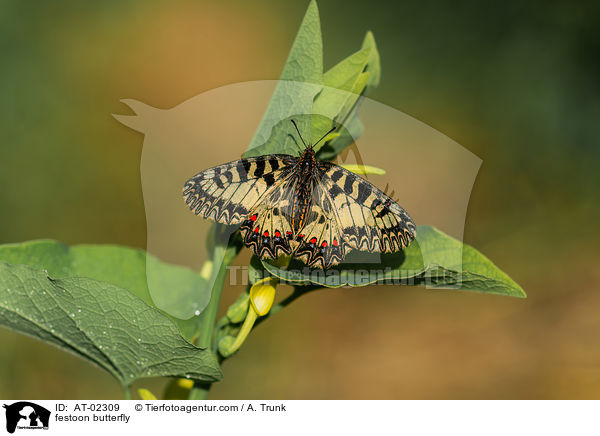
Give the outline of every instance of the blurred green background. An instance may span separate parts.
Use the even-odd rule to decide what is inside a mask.
[[[433,126],[483,159],[469,207],[464,240],[478,248],[524,287],[530,298],[521,300],[467,293],[391,287],[325,291],[309,294],[258,328],[238,355],[224,364],[225,380],[214,387],[211,398],[368,399],[415,398],[600,398],[600,277],[598,244],[600,128],[600,3],[591,1],[379,2],[320,0],[319,5],[323,30],[326,69],[358,48],[367,29],[374,32],[382,58],[382,83],[370,96]],[[308,2],[253,1],[179,1],[32,2],[0,1],[0,142],[0,244],[49,237],[69,243],[115,243],[145,248],[146,232],[139,170],[142,136],[113,120],[111,113],[127,113],[118,99],[135,98],[155,107],[168,108],[211,88],[242,81],[278,78]],[[6,330],[0,330],[0,397],[49,399],[120,398],[120,387],[107,374],[70,355]],[[165,380],[148,380],[137,384],[160,392]],[[225,301],[231,301],[240,290],[228,289]]]

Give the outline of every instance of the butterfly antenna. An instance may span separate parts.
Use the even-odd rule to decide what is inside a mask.
[[[305,149],[308,148],[308,147],[303,139],[301,134],[300,133],[299,129],[295,121],[292,119],[291,121],[294,126],[296,129],[301,140],[305,147]]]
[[[311,146],[313,147],[315,146],[320,142],[327,136],[332,132],[337,129],[338,126],[334,126],[326,133],[313,145]]]

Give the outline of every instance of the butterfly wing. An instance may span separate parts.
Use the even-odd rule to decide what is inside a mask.
[[[261,258],[276,258],[282,254],[290,254],[312,267],[324,268],[340,263],[350,248],[348,244],[342,244],[343,236],[342,227],[336,224],[331,202],[320,202],[324,194],[323,188],[316,182],[311,188],[311,204],[307,214],[305,223],[299,231],[294,231],[292,226],[293,204],[298,201],[298,190],[300,181],[296,172],[292,171],[280,179],[278,184],[268,194],[249,214],[247,220],[243,222],[241,228],[245,244],[254,250],[255,254]]]
[[[319,162],[320,171],[313,192],[313,205],[306,225],[302,232],[304,237],[295,254],[309,265],[321,268],[328,268],[341,262],[351,249],[372,252],[387,253],[396,252],[408,246],[415,237],[416,231],[415,224],[403,208],[382,191],[361,177],[337,165],[327,162]]]
[[[312,203],[306,219],[306,223],[294,240],[295,246],[294,256],[300,259],[310,267],[327,268],[339,264],[351,249],[350,244],[344,242],[343,227],[339,221],[335,209],[335,204],[328,199],[323,183],[319,183],[317,178],[312,189]]]
[[[261,258],[275,258],[282,254],[291,254],[313,267],[326,268],[340,263],[351,249],[386,253],[398,251],[407,246],[415,237],[415,225],[409,215],[385,193],[354,173],[329,162],[320,162],[311,186],[312,200],[304,225],[297,233],[291,226],[292,204],[297,201],[299,179],[296,174],[298,158],[288,155],[267,155],[235,161],[205,170],[191,178],[184,186],[183,195],[187,204],[194,213],[224,224],[240,224],[244,242]]]
[[[183,189],[183,196],[190,209],[196,214],[223,224],[233,225],[242,223],[246,220],[250,211],[266,197],[286,175],[298,159],[289,155],[275,154],[237,160],[202,171],[187,181]]]
[[[295,250],[294,235],[289,214],[290,205],[294,198],[294,190],[297,180],[293,171],[289,171],[281,176],[269,191],[267,195],[251,209],[247,218],[240,227],[245,245],[253,249],[254,253],[261,258],[276,258],[282,254],[289,254]]]
[[[363,251],[385,253],[397,252],[408,246],[416,235],[416,226],[407,212],[390,197],[382,191],[363,178],[335,164],[322,162],[324,173],[320,180],[320,185],[325,193],[323,202],[327,201],[331,204],[337,224],[341,227],[343,235],[343,242],[353,248]]]

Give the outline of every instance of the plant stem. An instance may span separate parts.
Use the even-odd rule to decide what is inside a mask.
[[[285,298],[277,304],[273,305],[271,309],[267,315],[259,318],[254,325],[257,326],[278,312],[283,309],[292,302],[298,298],[310,292],[322,288],[319,286],[313,285],[315,286],[299,286],[295,287],[293,292],[289,296]]]
[[[221,347],[217,347],[220,353],[225,358],[230,356],[238,350],[244,342],[246,338],[250,332],[258,316],[255,310],[250,306],[245,319],[237,335],[234,340],[231,336],[224,339],[231,339],[227,345],[223,346],[224,341],[220,342]]]
[[[197,345],[202,348],[208,348],[218,358],[216,344],[212,344],[213,333],[215,328],[219,308],[227,271],[227,267],[229,262],[228,253],[227,237],[224,244],[215,246],[213,256],[213,265],[220,265],[217,271],[213,270],[214,277],[210,300],[207,306],[200,316],[200,328],[197,340]],[[188,399],[206,399],[212,383],[202,382],[195,382],[188,396]]]
[[[198,346],[204,348],[209,348],[214,354],[215,351],[211,345],[214,330],[224,284],[224,279],[226,272],[226,268],[223,264],[219,269],[215,281],[215,285],[212,290],[209,303],[202,314],[201,324],[197,342]],[[188,396],[188,400],[200,400],[208,398],[207,397],[212,383],[202,382],[195,382]],[[214,249],[219,251],[219,248]]]
[[[127,385],[123,386],[123,399],[126,400],[131,400],[132,398],[131,386],[130,385]]]
[[[198,333],[197,345],[202,348],[211,348],[211,343],[213,331],[215,325],[219,307],[225,278],[227,270],[222,258],[226,249],[220,247],[215,247],[215,258],[219,259],[221,264],[214,279],[214,285],[211,294],[211,298],[205,309],[200,316],[201,317],[199,335]],[[219,250],[223,253],[218,253]]]
[[[188,396],[188,400],[203,400],[207,398],[209,392],[212,385],[211,383],[201,382],[195,382],[195,383]]]

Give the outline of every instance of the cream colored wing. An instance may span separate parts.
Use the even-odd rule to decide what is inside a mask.
[[[362,178],[336,165],[321,161],[312,191],[312,199],[306,222],[298,232],[294,233],[291,224],[290,204],[295,201],[298,181],[291,172],[280,185],[270,191],[268,196],[255,207],[242,227],[245,242],[260,258],[275,258],[282,254],[291,254],[311,267],[327,269],[342,262],[350,250],[355,249],[371,252],[396,252],[407,246],[415,237],[415,225],[407,213],[386,194]]]
[[[416,233],[416,226],[408,213],[389,196],[366,180],[355,174],[339,166],[330,163],[322,162],[324,173],[320,180],[320,185],[325,193],[321,201],[330,203],[336,220],[343,234],[343,241],[353,248],[364,251],[386,253],[397,252],[408,246],[415,237]]]
[[[312,204],[305,224],[295,239],[294,256],[300,259],[310,267],[327,268],[341,263],[352,247],[345,240],[342,226],[337,218],[334,203],[328,200],[326,192],[321,183],[316,183],[313,189]]]
[[[190,209],[196,214],[223,224],[239,224],[246,220],[250,211],[266,197],[273,188],[289,174],[298,158],[292,156],[279,154],[262,156],[238,160],[202,171],[187,181],[183,189],[183,196]]]
[[[294,255],[312,267],[327,268],[342,262],[350,249],[357,249],[362,251],[388,253],[399,251],[408,245],[415,237],[416,227],[409,215],[386,194],[367,181],[353,173],[329,162],[320,162],[317,182],[313,190],[313,204],[306,224],[297,238],[298,244]]]
[[[257,256],[264,259],[276,258],[282,254],[289,254],[296,248],[295,239],[288,211],[295,192],[294,188],[297,180],[292,171],[280,178],[263,199],[252,208],[247,217],[240,227],[245,245],[252,249]]]

